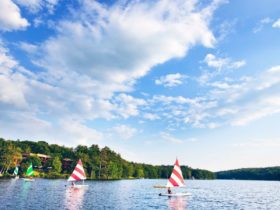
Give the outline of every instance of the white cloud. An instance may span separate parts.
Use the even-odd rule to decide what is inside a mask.
[[[241,61],[237,61],[230,63],[228,68],[238,69],[244,66],[245,64],[246,66],[246,61],[244,60],[239,60]]]
[[[204,59],[204,62],[210,67],[215,68],[219,70],[220,70],[229,62],[227,58],[216,58],[216,56],[212,54],[207,54]]]
[[[172,126],[171,128],[184,129],[184,126],[191,126],[197,128],[205,128],[214,129],[228,124],[235,126],[246,125],[259,119],[278,114],[280,109],[279,99],[277,93],[280,87],[280,66],[275,66],[250,77],[243,76],[237,79],[232,79],[227,77],[222,80],[215,80],[212,82],[207,81],[205,84],[207,91],[199,97],[187,98],[180,96],[155,95],[149,102],[150,109],[162,119]]]
[[[273,20],[271,18],[267,17],[263,19],[259,22],[263,24],[268,24],[272,22]]]
[[[238,69],[245,65],[246,63],[246,61],[244,60],[237,61],[233,61],[229,58],[219,58],[212,54],[207,54],[204,59],[204,62],[210,67],[217,69],[219,71],[223,70],[224,69]]]
[[[166,104],[178,103],[179,104],[197,104],[197,99],[188,98],[181,96],[174,96],[158,95],[154,95],[152,101],[153,99],[153,103],[157,103],[160,102]]]
[[[11,105],[13,105],[20,108],[21,107],[26,107],[27,105],[24,94],[25,84],[24,78],[17,74],[6,76],[0,74],[0,102]]]
[[[232,122],[232,125],[237,126],[243,126],[249,124],[249,123],[268,116],[275,114],[280,113],[280,97],[278,96],[270,96],[259,100],[257,103],[251,104],[245,108],[243,113],[240,116],[240,117]]]
[[[186,76],[179,73],[175,73],[177,74],[170,74],[163,76],[162,75],[159,79],[155,80],[155,84],[159,85],[163,85],[165,87],[173,87],[183,84],[183,79],[187,77]]]
[[[139,115],[139,111],[138,107],[146,105],[146,104],[145,100],[141,99],[138,99],[126,94],[118,94],[114,99],[114,103],[116,106],[115,110],[117,114],[123,117],[123,118],[127,118],[131,116],[135,116]]]
[[[215,39],[208,27],[214,8],[222,1],[215,1],[207,7],[200,10],[196,8],[196,4],[192,1],[177,1],[139,1],[131,2],[125,5],[117,3],[110,7],[104,5],[95,1],[84,1],[82,9],[73,13],[73,19],[62,21],[57,25],[57,35],[40,45],[40,49],[41,55],[37,55],[33,62],[47,69],[48,73],[54,77],[70,77],[67,75],[76,74],[89,77],[95,88],[94,94],[99,97],[110,98],[116,92],[124,92],[131,91],[136,80],[146,75],[152,67],[158,64],[163,63],[171,59],[185,56],[189,49],[194,45],[201,44],[207,47],[213,47]]]
[[[41,7],[43,3],[43,0],[15,0],[17,4],[20,4],[18,5],[23,6],[27,8],[32,12],[38,12],[38,11]]]
[[[47,8],[47,9],[49,13],[53,13],[56,5],[58,4],[59,0],[15,0],[15,1],[17,4],[26,8],[32,13],[37,13],[43,9],[43,8]]]
[[[280,66],[275,66],[261,73],[252,78],[242,78],[238,81],[233,82],[229,83],[217,82],[207,84],[216,88],[210,91],[210,95],[218,101],[220,109],[211,113],[212,116],[223,117],[225,116],[229,121],[231,125],[237,126],[246,125],[252,122],[265,117],[279,113],[280,109],[279,97],[277,94],[277,90],[279,90],[280,80]]]
[[[143,117],[146,119],[151,120],[156,120],[161,118],[156,114],[149,113],[145,113]]]
[[[94,119],[99,117],[109,119],[112,117],[111,111],[113,106],[110,102],[103,100],[94,100],[85,94],[78,93],[69,91],[57,86],[56,87],[43,82],[41,78],[20,66],[16,60],[8,54],[9,52],[0,41],[0,119],[0,123],[2,128],[1,132],[3,135],[10,136],[14,133],[12,138],[29,138],[38,139],[39,137],[47,139],[51,141],[57,140],[61,143],[72,146],[81,143],[87,144],[87,145],[103,138],[103,134],[87,126],[84,122],[88,120]]]
[[[26,18],[21,17],[20,10],[17,5],[12,2],[12,0],[1,0],[0,3],[0,31],[7,31],[18,30],[26,28],[29,24]]]
[[[260,90],[266,89],[271,87],[280,83],[280,64],[279,66],[275,66],[269,69],[265,72],[257,85],[257,89]]]
[[[274,28],[280,28],[280,18],[274,22],[272,26]]]
[[[206,102],[197,98],[193,99],[180,96],[155,96],[148,100],[137,98],[128,94],[132,90],[136,80],[146,75],[152,67],[173,58],[183,57],[193,45],[201,44],[207,47],[211,47],[215,44],[215,40],[208,26],[214,8],[221,1],[216,1],[200,11],[192,1],[186,2],[177,0],[172,2],[162,1],[151,2],[147,1],[130,3],[125,6],[117,4],[111,7],[105,6],[95,1],[84,1],[85,7],[73,15],[73,19],[61,21],[58,25],[57,34],[41,44],[20,43],[20,47],[31,54],[34,63],[44,68],[42,71],[34,73],[22,67],[9,55],[7,50],[1,46],[0,59],[1,80],[0,96],[1,118],[5,112],[9,117],[23,114],[32,116],[32,123],[26,125],[29,129],[21,129],[22,133],[32,130],[32,126],[38,122],[41,126],[40,132],[33,131],[34,136],[48,136],[53,139],[57,139],[62,142],[66,138],[70,144],[87,143],[103,138],[103,134],[89,126],[87,122],[100,118],[105,119],[125,118],[141,116],[142,118],[151,120],[167,118],[171,122],[173,115],[177,124],[189,113],[192,117],[192,122],[198,124],[206,115],[198,108],[202,106],[206,109],[215,105],[213,101]],[[122,126],[118,128],[129,133],[131,137],[136,131],[132,128]],[[158,112],[151,110],[156,103],[161,103],[165,106]],[[179,77],[167,80],[173,84],[179,84]],[[186,109],[191,106],[196,107],[193,116]]]
[[[62,132],[65,132],[66,136],[70,136],[70,140],[72,145],[82,144],[85,145],[89,145],[98,141],[102,140],[104,136],[103,135],[103,134],[99,132],[94,129],[87,126],[82,123],[77,121],[78,120],[69,119],[65,118],[67,119],[61,119],[60,122],[61,128],[63,129]]]
[[[24,42],[20,42],[19,45],[20,48],[25,51],[29,53],[36,53],[37,49],[38,49],[37,45],[32,44]]]
[[[191,98],[186,98],[181,96],[173,97],[174,96],[155,95],[149,102],[150,110],[157,114],[160,118],[165,120],[169,125],[173,125],[169,129],[179,128],[183,128],[188,125],[198,128],[211,128],[218,127],[218,123],[207,122],[207,118],[212,114],[206,111],[213,109],[218,106],[216,101],[208,98],[199,97]]]
[[[13,69],[17,67],[18,65],[16,61],[8,54],[8,51],[0,44],[0,104],[2,101],[2,103],[16,106],[17,107],[26,107],[27,105],[26,100],[24,95],[25,89],[26,91],[25,79],[22,75],[17,73],[13,73]]]
[[[126,139],[131,139],[138,131],[138,130],[134,128],[127,125],[120,125],[113,127],[112,131],[118,135],[116,136],[118,136],[123,139],[128,140]]]
[[[167,141],[179,144],[183,143],[184,141],[180,139],[176,138],[172,136],[168,133],[164,132],[161,132],[160,135],[161,138]]]
[[[273,20],[271,18],[267,17],[265,18],[264,18],[258,22],[256,26],[253,28],[253,33],[257,33],[263,30],[264,26],[273,22]]]
[[[218,35],[217,39],[219,42],[224,40],[226,37],[235,32],[235,26],[237,22],[237,19],[235,19],[230,21],[226,20],[221,23],[220,25],[219,23],[218,30]]]

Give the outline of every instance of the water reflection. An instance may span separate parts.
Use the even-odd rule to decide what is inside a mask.
[[[65,207],[66,205],[67,209],[72,210],[83,209],[83,203],[84,195],[87,189],[88,188],[73,188],[69,186],[69,187],[66,188],[65,197]]]
[[[168,202],[168,206],[170,210],[183,210],[187,209],[187,198],[185,197],[169,197]]]

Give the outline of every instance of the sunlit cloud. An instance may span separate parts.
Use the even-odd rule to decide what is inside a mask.
[[[218,70],[219,71],[223,70],[224,69],[238,69],[246,65],[246,61],[245,60],[233,61],[229,58],[219,58],[212,54],[207,54],[204,59],[204,62],[210,67]]]
[[[114,132],[117,137],[125,140],[133,138],[137,133],[139,131],[135,128],[131,127],[127,125],[118,125],[114,127],[113,127],[112,131]]]
[[[163,85],[165,87],[173,87],[183,84],[183,79],[187,78],[186,77],[186,75],[183,75],[179,73],[175,73],[177,74],[167,74],[169,75],[162,76],[158,79],[155,80],[155,84],[159,85]]]
[[[274,22],[272,26],[274,28],[280,28],[280,18]]]
[[[26,28],[29,24],[28,20],[22,17],[21,14],[20,8],[11,0],[3,0],[1,1],[0,2],[0,6],[1,10],[0,15],[0,31],[4,31],[21,30]]]

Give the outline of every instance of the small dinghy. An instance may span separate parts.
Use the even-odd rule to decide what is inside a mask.
[[[86,178],[82,162],[83,161],[79,160],[73,172],[70,177],[69,177],[67,181],[72,182],[71,186],[76,189],[88,187],[88,185],[86,185],[85,186],[84,181]],[[81,184],[76,184],[73,182],[80,181],[81,181],[82,179],[83,183]]]
[[[176,197],[181,196],[189,196],[192,194],[188,192],[176,192],[176,193],[171,191],[171,188],[180,187],[185,187],[184,179],[182,174],[181,167],[180,167],[178,159],[176,159],[172,173],[170,177],[167,182],[167,185],[165,186],[154,186],[154,188],[162,188],[167,189],[167,193],[159,193],[159,196],[167,196],[171,197],[172,196]]]
[[[30,165],[27,170],[26,173],[26,178],[24,178],[22,179],[26,182],[32,182],[36,180],[33,179],[34,173],[32,163],[30,163]]]

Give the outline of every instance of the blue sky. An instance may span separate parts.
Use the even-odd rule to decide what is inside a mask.
[[[280,132],[278,127],[280,120],[280,8],[276,0],[258,1],[195,0],[151,1],[104,1],[82,0],[73,1],[53,0],[5,0],[0,2],[0,136],[13,139],[44,140],[48,142],[69,146],[98,144],[102,147],[108,146],[118,152],[128,160],[156,164],[172,164],[177,156],[182,164],[197,168],[203,168],[215,171],[234,168],[271,166],[280,165]]]

